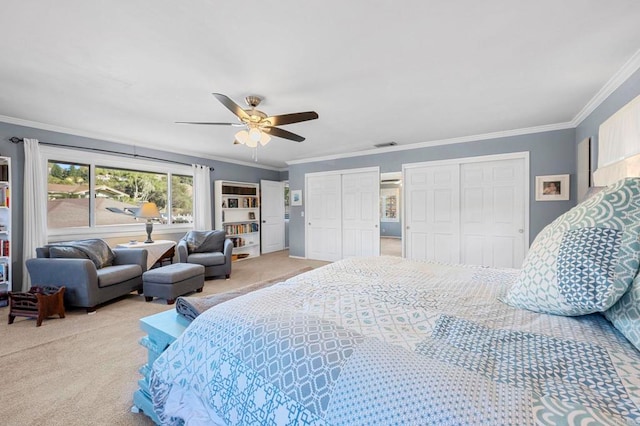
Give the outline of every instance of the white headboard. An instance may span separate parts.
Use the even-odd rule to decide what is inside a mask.
[[[600,125],[598,140],[598,167],[593,176],[595,186],[606,186],[626,177],[640,177],[640,96],[638,96]]]

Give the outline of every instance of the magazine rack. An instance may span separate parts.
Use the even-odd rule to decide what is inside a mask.
[[[27,292],[9,292],[10,306],[10,311],[8,317],[8,324],[12,324],[16,316],[28,317],[37,319],[36,327],[39,327],[42,323],[43,319],[53,315],[58,314],[60,318],[65,318],[64,304],[63,299],[65,287],[42,287],[34,286]]]

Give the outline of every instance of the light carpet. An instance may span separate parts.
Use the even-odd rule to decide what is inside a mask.
[[[132,396],[141,377],[137,370],[146,362],[146,350],[137,343],[144,334],[137,323],[140,318],[174,308],[159,298],[148,304],[141,295],[132,294],[99,308],[94,315],[87,315],[84,310],[69,310],[65,319],[45,319],[41,327],[36,327],[35,321],[18,317],[12,325],[7,325],[6,320],[0,323],[0,372],[0,424],[9,426],[40,425],[153,425],[145,415],[131,413]],[[207,280],[202,296],[239,289],[253,283],[262,283],[289,275],[305,268],[323,266],[326,262],[289,258],[288,252],[284,251],[234,263],[231,280]],[[7,318],[9,308],[0,308],[0,316]]]

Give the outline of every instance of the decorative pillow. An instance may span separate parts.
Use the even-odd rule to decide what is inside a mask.
[[[618,301],[629,287],[638,270],[640,253],[640,178],[627,178],[607,188],[568,211],[542,230],[530,248],[518,279],[502,301],[513,306],[538,312],[561,315],[579,315],[605,311]]]
[[[82,251],[78,249],[73,247],[63,246],[50,246],[49,249],[49,258],[72,258],[89,259],[89,256]]]
[[[605,317],[640,351],[640,274],[638,274],[633,281],[629,289],[611,308],[604,312]]]

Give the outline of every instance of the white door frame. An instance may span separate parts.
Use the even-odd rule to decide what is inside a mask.
[[[525,257],[528,251],[530,238],[529,236],[530,206],[530,153],[527,151],[519,152],[500,154],[458,158],[442,160],[438,160],[416,163],[408,163],[402,165],[403,194],[401,198],[401,208],[403,225],[401,229],[402,243],[402,256],[405,257],[405,244],[406,208],[403,204],[406,197],[406,169],[430,166],[453,165],[459,165],[478,162],[496,161],[505,160],[520,159],[524,160],[524,177],[523,181],[525,198],[524,201],[524,251]]]
[[[303,212],[307,202],[306,198],[308,194],[308,178],[311,177],[328,176],[328,175],[357,173],[366,172],[370,172],[374,171],[380,173],[380,166],[373,166],[371,167],[348,169],[336,170],[317,172],[305,173],[305,180],[303,196]],[[307,258],[307,254],[309,251],[309,237],[308,222],[305,216],[305,254],[304,258]]]

